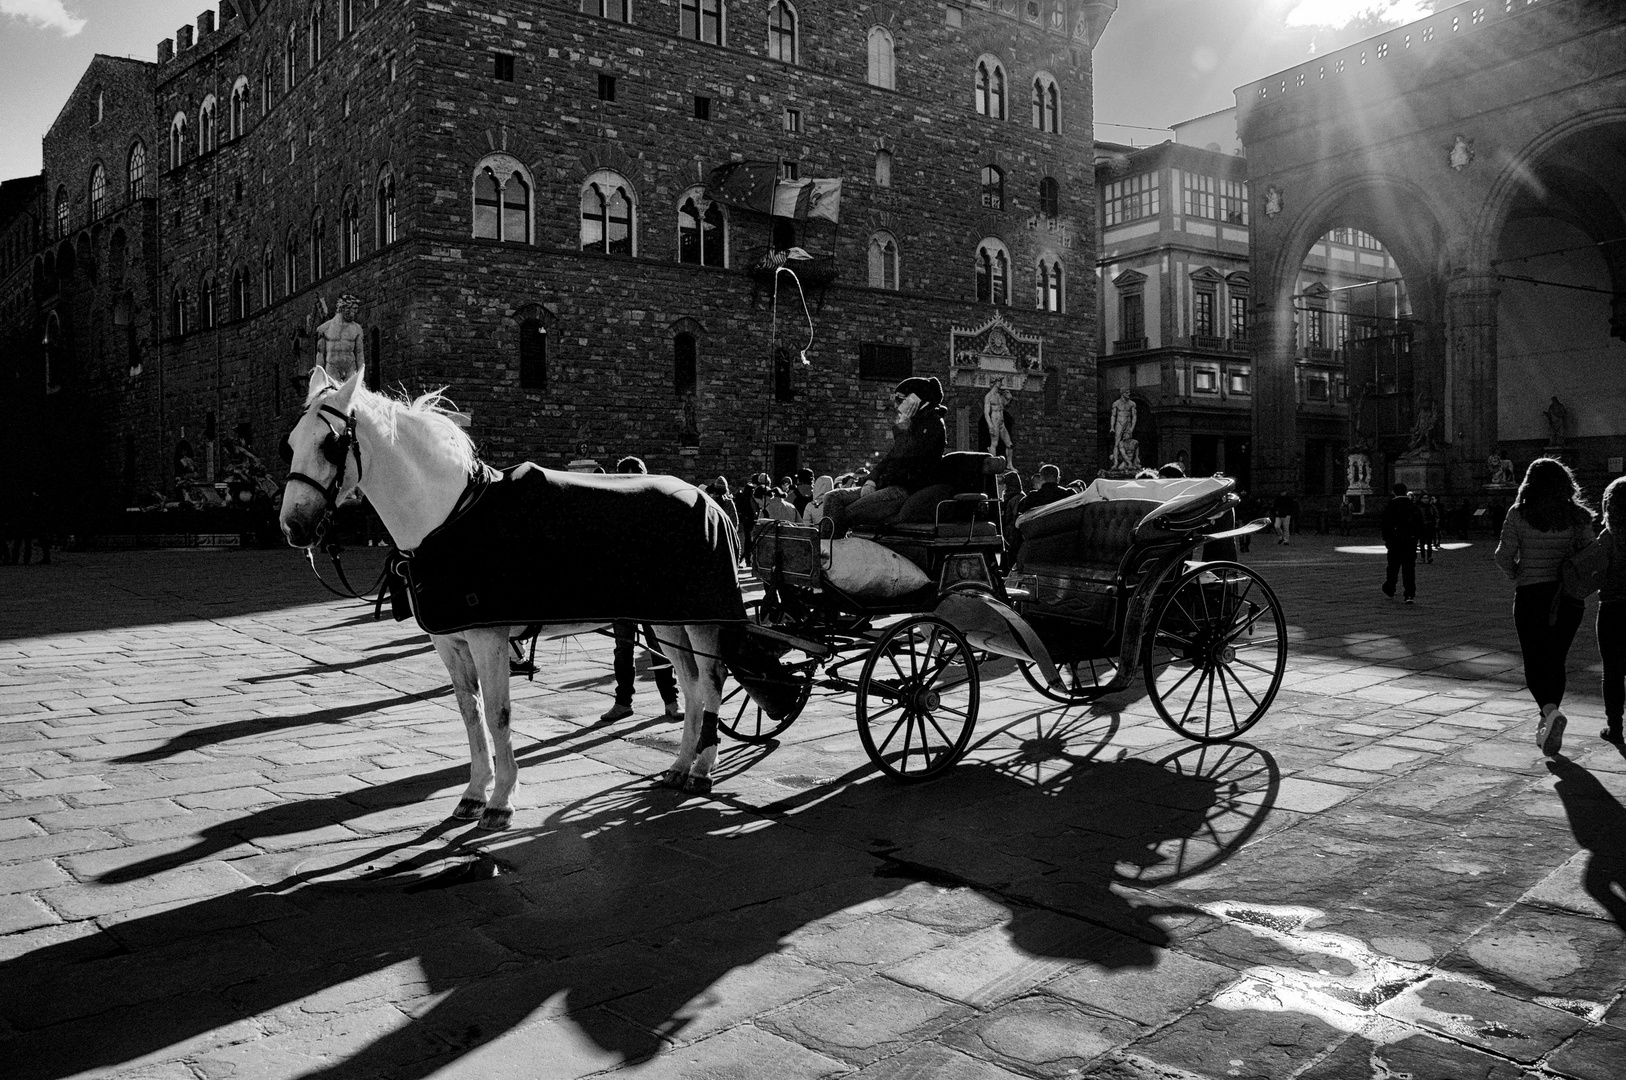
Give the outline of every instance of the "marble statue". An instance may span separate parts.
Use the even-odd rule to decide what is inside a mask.
[[[324,367],[333,378],[343,381],[365,362],[364,331],[356,319],[361,303],[356,296],[347,293],[339,298],[335,315],[316,328],[316,363]]]

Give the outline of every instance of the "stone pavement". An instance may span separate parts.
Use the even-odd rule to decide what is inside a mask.
[[[716,796],[702,800],[649,786],[676,743],[646,683],[638,719],[600,725],[611,687],[608,643],[590,637],[539,649],[543,675],[515,688],[523,806],[510,833],[482,837],[444,819],[466,778],[466,746],[441,666],[415,628],[324,597],[292,552],[65,553],[55,566],[0,569],[0,1076],[176,1078],[391,1077],[992,1078],[1611,1078],[1626,1076],[1626,761],[1595,735],[1601,721],[1590,620],[1572,656],[1572,722],[1563,757],[1546,762],[1533,746],[1534,709],[1521,686],[1509,597],[1483,539],[1420,567],[1419,605],[1407,609],[1378,594],[1383,559],[1368,540],[1308,537],[1251,554],[1283,597],[1294,644],[1285,688],[1267,718],[1235,746],[1202,748],[1173,736],[1138,693],[1080,710],[1047,706],[1011,671],[988,672],[976,747],[959,769],[929,785],[897,786],[868,769],[845,697],[817,698],[776,747],[725,745]],[[352,552],[358,581],[377,552]]]

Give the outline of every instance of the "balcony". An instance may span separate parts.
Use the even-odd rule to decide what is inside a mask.
[[[1190,348],[1214,351],[1223,351],[1225,347],[1225,339],[1210,335],[1192,334],[1190,338]]]
[[[1143,337],[1119,340],[1112,343],[1113,354],[1147,350],[1148,346],[1148,339]]]

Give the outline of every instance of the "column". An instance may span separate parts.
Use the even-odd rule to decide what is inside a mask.
[[[1254,494],[1267,500],[1283,491],[1297,492],[1302,484],[1303,450],[1297,427],[1296,342],[1295,316],[1289,294],[1255,308],[1253,327],[1253,404],[1252,473]]]
[[[1450,276],[1446,283],[1445,437],[1453,446],[1451,482],[1454,491],[1474,494],[1489,478],[1488,455],[1498,442],[1497,337],[1496,317],[1499,289],[1495,275],[1487,271],[1461,270]]]

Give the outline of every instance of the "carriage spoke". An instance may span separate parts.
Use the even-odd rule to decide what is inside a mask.
[[[1259,706],[1259,701],[1248,688],[1241,678],[1232,670],[1231,676],[1236,682],[1239,688],[1245,693],[1256,708]],[[1228,666],[1221,665],[1225,670],[1229,670]]]
[[[1201,669],[1198,665],[1194,665],[1172,685],[1167,690],[1163,692],[1164,696],[1170,696],[1177,691],[1182,684],[1195,673]],[[1176,661],[1170,660],[1171,664]]]
[[[1183,727],[1189,717],[1192,708],[1195,704],[1204,682],[1208,680],[1209,676],[1208,670],[1194,667],[1193,671],[1202,670],[1203,674],[1194,687],[1183,712],[1180,723]]]
[[[1224,640],[1229,644],[1245,633],[1249,632],[1263,617],[1267,609],[1260,607],[1255,607],[1251,615],[1246,621],[1227,633]]]
[[[1274,672],[1269,669],[1261,667],[1238,656],[1233,658],[1232,662],[1252,669],[1268,676],[1273,676]]]
[[[929,722],[938,735],[942,740],[946,749],[952,746],[954,741],[943,730],[931,713],[926,713],[923,718],[925,722]],[[924,723],[923,725],[923,737],[924,735]]]
[[[883,754],[895,736],[896,736],[900,728],[908,726],[911,722],[911,715],[908,711],[904,711],[901,722],[894,723],[887,735],[886,739],[879,745],[878,752]]]
[[[1222,664],[1217,667],[1217,674],[1230,718],[1232,727],[1236,727],[1236,709],[1228,688],[1225,677],[1225,666]]]

